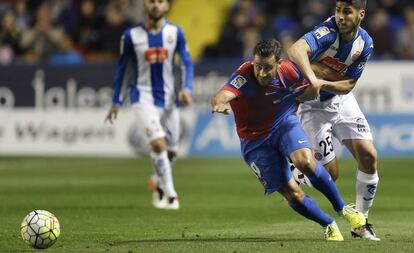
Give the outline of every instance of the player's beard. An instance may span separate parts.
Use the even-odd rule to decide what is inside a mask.
[[[162,19],[163,17],[164,19],[164,13],[163,13],[159,15],[158,16],[150,14],[148,14],[148,16],[152,21],[156,22]]]
[[[271,84],[273,80],[271,77],[268,77],[264,78],[257,78],[258,81],[261,86],[267,86]]]

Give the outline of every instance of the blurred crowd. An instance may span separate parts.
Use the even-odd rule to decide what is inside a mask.
[[[0,7],[1,26],[0,31],[0,64],[7,64],[11,62],[38,63],[47,63],[57,65],[76,65],[86,62],[95,62],[112,60],[118,57],[120,38],[124,29],[141,20],[144,14],[141,0],[29,0],[1,0]]]
[[[141,21],[144,16],[142,0],[0,0],[0,65],[14,63],[47,63],[57,65],[75,65],[87,62],[112,61],[118,57],[120,37],[124,29]],[[286,48],[315,25],[333,14],[335,0],[235,0],[222,29],[218,42],[213,45],[207,45],[203,53],[203,59],[232,58],[248,58],[255,44],[260,38],[277,37]],[[414,0],[368,0],[367,15],[362,25],[373,37],[375,46],[374,59],[414,59]]]
[[[207,46],[204,52],[204,59],[229,58],[238,57],[249,58],[253,47],[260,38],[276,37],[286,49],[295,41],[319,23],[334,14],[335,0],[237,0],[233,6],[228,16],[217,44]],[[368,31],[374,40],[374,59],[414,59],[414,0],[368,0],[366,17],[361,26]]]

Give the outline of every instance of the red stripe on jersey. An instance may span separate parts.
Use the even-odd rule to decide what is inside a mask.
[[[286,81],[291,84],[293,84],[299,82],[299,76],[297,72],[297,70],[294,66],[293,63],[288,60],[282,60],[280,63],[277,71],[279,78],[282,82],[285,87],[288,86],[288,87],[291,85],[286,85],[285,82]]]

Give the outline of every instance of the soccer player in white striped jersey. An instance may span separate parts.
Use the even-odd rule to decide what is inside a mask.
[[[107,115],[106,120],[112,123],[116,118],[122,103],[122,91],[126,86],[130,86],[130,101],[140,127],[140,131],[148,141],[151,149],[150,154],[151,162],[154,169],[154,175],[148,180],[148,184],[153,193],[153,204],[155,208],[172,209],[179,209],[178,196],[173,183],[172,166],[178,149],[179,135],[179,105],[187,106],[192,103],[191,91],[192,87],[193,67],[183,30],[178,26],[168,22],[165,18],[172,0],[144,0],[144,6],[146,13],[146,18],[144,22],[125,31],[121,39],[121,54],[116,73],[113,86],[113,103]],[[174,72],[174,59],[176,52],[180,56],[182,68],[182,83],[181,88],[175,87]]]
[[[358,167],[356,178],[356,209],[364,214],[368,219],[368,212],[373,203],[379,179],[377,171],[377,155],[369,125],[351,91],[356,84],[373,50],[373,41],[369,35],[360,25],[365,16],[366,0],[336,0],[335,16],[316,26],[314,30],[306,34],[288,49],[288,54],[290,59],[294,62],[309,81],[311,86],[307,89],[302,98],[304,100],[315,99],[314,101],[302,103],[299,108],[298,114],[302,124],[308,135],[312,139],[315,152],[315,158],[321,162],[329,171],[333,179],[338,178],[338,166],[332,143],[332,136],[334,136],[349,149],[357,161]],[[322,85],[311,68],[310,62],[316,62],[323,66],[330,76],[330,81],[337,81],[330,85]],[[372,225],[367,222],[365,227],[351,231],[352,235],[369,240],[380,241],[373,231]]]

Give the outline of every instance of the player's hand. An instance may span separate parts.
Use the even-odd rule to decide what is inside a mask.
[[[212,113],[216,113],[214,112],[221,113],[227,115],[228,115],[232,112],[231,111],[230,107],[228,103],[224,104],[218,104],[213,106],[212,109]]]
[[[307,101],[319,99],[320,91],[322,83],[318,81],[315,82],[307,87],[304,91],[304,93],[298,97],[298,100],[302,102],[305,101]]]
[[[189,91],[185,90],[183,90],[179,92],[178,97],[178,98],[182,105],[186,106],[190,106],[192,103],[192,97]]]
[[[104,122],[106,123],[108,120],[110,124],[114,124],[112,123],[116,120],[119,109],[119,107],[112,106],[109,111],[106,117],[105,118]]]

